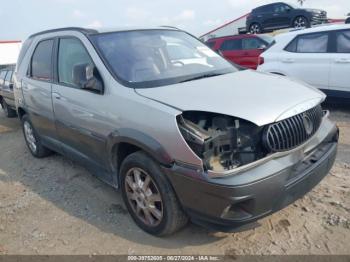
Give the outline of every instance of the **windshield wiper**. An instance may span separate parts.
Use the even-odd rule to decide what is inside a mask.
[[[201,79],[206,78],[218,76],[223,75],[223,73],[212,73],[210,74],[206,74],[194,77],[189,78],[182,81],[180,81],[180,83],[192,81]]]

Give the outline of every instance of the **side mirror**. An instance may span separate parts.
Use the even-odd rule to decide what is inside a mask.
[[[82,89],[84,89],[88,90],[102,94],[103,92],[103,83],[101,78],[95,66],[90,64],[79,64],[74,66],[73,71],[73,81],[76,85]]]
[[[267,48],[267,46],[266,45],[262,45],[260,46],[259,46],[258,50],[266,50]]]
[[[9,86],[10,89],[13,89],[14,85],[13,83],[10,83]]]

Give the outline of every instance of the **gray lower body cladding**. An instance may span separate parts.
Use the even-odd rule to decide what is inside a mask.
[[[178,197],[184,208],[193,221],[206,227],[222,231],[227,231],[258,220],[259,219],[283,208],[302,197],[314,187],[327,175],[335,160],[337,150],[338,130],[335,126],[332,131],[322,143],[303,159],[294,165],[287,166],[276,173],[269,173],[269,170],[260,169],[259,172],[266,172],[266,176],[257,180],[255,176],[248,173],[244,174],[244,181],[242,184],[242,179],[235,175],[231,177],[220,179],[220,184],[216,183],[211,179],[207,181],[199,180],[195,178],[198,174],[194,171],[178,166],[165,170],[176,192]]]

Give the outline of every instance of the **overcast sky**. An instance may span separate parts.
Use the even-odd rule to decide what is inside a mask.
[[[45,29],[69,26],[96,27],[94,28],[105,27],[136,26],[170,25],[179,27],[199,36],[223,24],[249,12],[253,8],[259,5],[277,1],[266,0],[147,0],[0,0],[0,40],[18,39],[22,40],[31,34]],[[327,10],[330,18],[343,18],[346,14],[350,12],[350,0],[306,0],[304,5],[307,7],[319,8]],[[296,4],[298,0],[289,0],[285,1]]]

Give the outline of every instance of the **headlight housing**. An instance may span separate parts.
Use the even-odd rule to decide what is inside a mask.
[[[196,155],[202,159],[205,170],[210,170],[218,172],[231,170],[253,162],[264,157],[268,153],[264,148],[262,142],[262,135],[264,127],[259,127],[248,121],[230,116],[214,113],[195,111],[187,111],[177,117],[178,126],[185,140]]]

